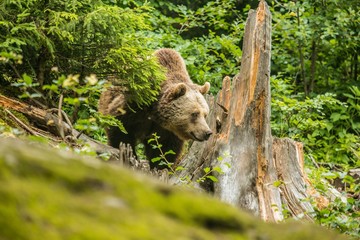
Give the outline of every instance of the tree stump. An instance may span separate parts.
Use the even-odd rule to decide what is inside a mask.
[[[228,77],[224,78],[221,90],[216,98],[208,97],[208,102],[211,110],[207,120],[214,133],[210,139],[204,143],[194,142],[181,164],[185,169],[179,175],[171,177],[170,182],[178,183],[184,178],[191,178],[196,186],[212,193],[222,200],[243,209],[247,209],[267,221],[283,221],[283,207],[287,208],[293,216],[313,211],[310,204],[302,203],[300,200],[307,197],[303,171],[302,149],[295,142],[288,140],[277,140],[273,143],[270,125],[271,98],[270,93],[271,24],[271,14],[265,1],[261,1],[256,11],[250,10],[245,29],[241,70],[232,80]],[[206,174],[203,169],[211,168],[218,181],[208,180],[199,183],[195,181]],[[218,175],[219,167],[222,169],[223,173]]]

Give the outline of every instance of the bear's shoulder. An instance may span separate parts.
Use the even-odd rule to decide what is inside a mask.
[[[183,59],[180,54],[176,51],[172,49],[164,48],[163,48],[154,52],[154,54],[157,58],[160,64],[167,69],[167,74],[174,72],[180,72],[187,75],[187,72],[185,63]]]

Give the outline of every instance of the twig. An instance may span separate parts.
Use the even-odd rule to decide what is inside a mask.
[[[62,123],[63,122],[62,113],[61,108],[62,110],[63,97],[63,93],[62,95],[61,93],[59,102],[58,107],[58,121],[59,129],[59,133],[63,140],[65,138],[64,133],[64,129]]]
[[[13,114],[7,109],[4,110],[19,124],[19,125],[30,133],[36,136],[40,135],[35,131],[33,130],[24,123]]]
[[[65,112],[66,111],[61,110],[62,114],[65,119],[67,124],[69,125],[72,130],[73,128],[73,126],[69,118]]]
[[[50,140],[59,142],[59,140],[53,138],[48,136],[47,135],[40,132],[41,130],[39,129],[33,130],[34,127],[30,126],[28,126],[24,123],[8,110],[6,108],[5,110],[10,116],[11,117],[23,128],[31,134],[35,136],[38,136],[43,137],[47,139],[52,139]]]
[[[33,98],[31,99],[29,99],[39,107],[43,109],[46,109],[47,107],[45,105]],[[44,98],[43,95],[42,98]]]
[[[62,139],[57,137],[52,134],[51,134],[48,132],[41,129],[37,128],[33,126],[30,126],[30,127],[32,130],[37,132],[39,136],[40,136],[52,141],[53,142],[60,143],[58,142],[63,142],[63,140]]]
[[[79,132],[75,138],[78,139],[79,139],[79,137],[83,134],[83,130],[79,131]]]
[[[319,168],[319,166],[316,162],[314,158],[309,154],[309,158],[311,159],[313,163],[316,167],[317,168]]]
[[[68,116],[67,115],[64,110],[61,110],[61,112],[63,116],[64,117],[67,124],[69,125],[72,130],[73,128],[73,126]],[[48,109],[47,111],[53,113],[57,113],[58,111],[58,109],[54,108],[50,108],[52,109]]]

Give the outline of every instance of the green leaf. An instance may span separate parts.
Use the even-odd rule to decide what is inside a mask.
[[[169,154],[171,155],[175,155],[176,153],[172,150],[168,150],[170,151],[165,152],[164,156],[165,154],[165,156]]]
[[[206,181],[205,180],[205,178],[203,177],[200,178],[195,181],[199,183]]]
[[[221,174],[224,172],[222,171],[221,167],[217,166],[215,166],[214,168],[213,166],[213,171],[215,171]]]
[[[35,98],[42,97],[42,94],[40,93],[32,93],[34,94],[30,94],[30,98]]]
[[[210,172],[211,168],[210,170],[210,167],[206,167],[205,169],[204,167],[204,172],[206,173]]]
[[[278,180],[274,182],[273,185],[273,186],[277,187],[281,186],[283,182],[279,180]]]
[[[179,167],[176,167],[175,171],[181,171],[185,169],[185,168],[181,166],[177,166]]]
[[[22,75],[22,77],[26,85],[29,86],[32,84],[32,78],[25,73]]]
[[[231,168],[231,164],[227,162],[226,162],[223,164],[229,168]]]
[[[218,182],[218,179],[216,177],[212,176],[206,176],[206,178],[207,178],[214,182]]]
[[[163,158],[159,157],[154,157],[156,158],[152,158],[151,161],[152,162],[154,163],[159,161]],[[160,162],[160,164],[161,164],[161,163]]]

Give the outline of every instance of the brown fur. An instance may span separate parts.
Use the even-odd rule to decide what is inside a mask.
[[[186,140],[192,139],[198,141],[205,141],[211,135],[211,131],[206,123],[205,118],[209,111],[208,106],[203,96],[210,89],[210,84],[206,83],[202,86],[193,83],[190,78],[186,69],[185,63],[181,56],[175,50],[169,49],[159,49],[154,54],[158,59],[160,64],[167,69],[166,80],[162,83],[158,101],[154,102],[151,106],[144,109],[134,109],[135,111],[128,109],[126,101],[126,92],[118,87],[112,87],[102,93],[100,98],[99,107],[99,111],[104,114],[109,114],[115,116],[121,121],[129,134],[124,134],[116,127],[110,127],[107,131],[109,146],[118,147],[120,142],[129,143],[134,148],[139,142],[144,143],[145,147],[145,152],[149,160],[160,155],[158,151],[153,149],[147,144],[147,140],[152,137],[152,133],[156,132],[160,138],[159,140],[162,145],[163,152],[173,150],[177,155],[167,155],[170,161],[175,162],[181,153],[185,139]],[[151,164],[153,168],[155,164]]]

